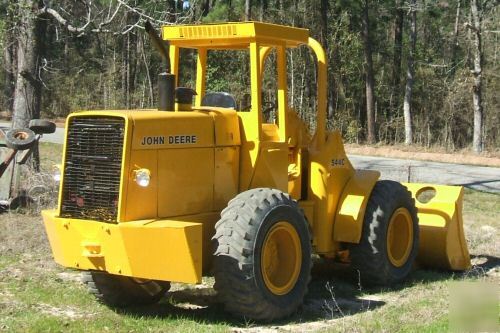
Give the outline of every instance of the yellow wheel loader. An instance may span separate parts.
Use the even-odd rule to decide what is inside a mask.
[[[246,22],[208,25],[163,26],[161,40],[149,24],[145,28],[164,57],[166,72],[159,75],[159,106],[158,110],[88,111],[72,113],[67,120],[58,209],[43,211],[44,223],[55,261],[64,266],[86,271],[84,281],[100,300],[114,306],[156,302],[165,294],[171,282],[201,283],[203,274],[213,274],[218,295],[229,313],[255,320],[269,321],[291,315],[302,304],[310,280],[311,254],[351,263],[359,272],[363,283],[392,285],[406,278],[415,263],[452,270],[466,270],[470,263],[461,220],[462,188],[427,184],[403,184],[379,179],[379,171],[354,170],[346,155],[339,131],[326,132],[326,55],[320,44],[309,36],[308,30],[264,23]],[[315,134],[311,137],[305,124],[288,104],[286,50],[303,45],[309,47],[317,61],[317,109]],[[245,107],[227,92],[207,91],[207,58],[213,50],[240,50],[249,58],[250,90]],[[275,55],[277,93],[273,118],[263,114],[269,107],[263,97],[263,70],[270,52]],[[196,56],[195,88],[178,87],[183,49],[195,50]],[[429,191],[435,195],[431,200],[420,198]]]

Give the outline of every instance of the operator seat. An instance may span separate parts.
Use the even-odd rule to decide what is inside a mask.
[[[210,93],[206,93],[203,98],[201,102],[201,106],[221,107],[225,108],[236,109],[237,104],[236,103],[235,99],[231,94],[224,92],[212,92]]]

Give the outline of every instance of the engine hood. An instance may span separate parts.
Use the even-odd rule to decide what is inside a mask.
[[[130,132],[129,136],[132,150],[164,149],[181,148],[196,148],[222,146],[232,146],[240,144],[240,138],[239,123],[237,113],[233,110],[217,108],[204,108],[196,111],[166,112],[154,110],[145,110],[91,111],[79,112],[75,115],[117,116],[126,118]]]

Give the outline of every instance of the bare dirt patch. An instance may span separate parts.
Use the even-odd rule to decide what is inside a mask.
[[[52,306],[44,303],[40,303],[33,306],[34,309],[41,312],[52,316],[65,318],[70,319],[79,319],[90,318],[96,316],[96,313],[86,313],[76,308],[70,307],[66,307],[64,308]]]
[[[462,150],[454,152],[447,151],[443,148],[437,147],[436,148],[410,147],[396,145],[394,146],[386,146],[382,145],[378,146],[370,146],[351,144],[346,144],[345,147],[347,153],[357,155],[379,156],[384,157],[404,159],[410,159],[440,162],[477,165],[495,167],[500,167],[500,150],[498,150],[483,153],[478,155],[468,150]]]

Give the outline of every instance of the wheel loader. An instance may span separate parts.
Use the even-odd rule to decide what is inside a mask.
[[[326,130],[327,61],[325,51],[306,29],[256,22],[203,25],[171,25],[161,27],[161,39],[149,23],[145,27],[164,60],[165,73],[159,74],[159,108],[152,110],[111,110],[74,112],[67,117],[58,209],[42,211],[44,223],[55,261],[63,266],[84,271],[84,281],[99,300],[114,307],[157,302],[168,290],[171,282],[200,284],[204,275],[214,275],[216,293],[228,312],[252,320],[269,321],[285,317],[295,312],[302,303],[307,292],[313,255],[349,263],[359,274],[363,284],[392,285],[405,279],[415,264],[449,270],[466,270],[471,266],[462,226],[462,188],[430,184],[406,184],[380,179],[379,171],[355,170],[346,155],[340,133]],[[317,62],[317,107],[315,133],[310,136],[306,125],[288,104],[287,69],[287,50],[301,46],[309,47]],[[206,91],[208,74],[207,57],[215,50],[239,50],[247,55],[250,78],[249,104],[243,108],[228,91]],[[263,78],[263,69],[271,51],[275,54],[277,92],[273,118],[266,121]],[[184,49],[196,51],[196,74],[194,87],[179,87],[180,63]]]

